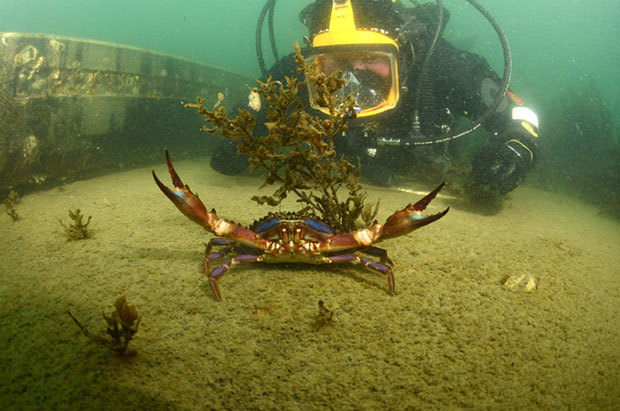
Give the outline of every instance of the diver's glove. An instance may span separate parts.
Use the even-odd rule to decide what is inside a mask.
[[[237,149],[237,143],[226,140],[222,140],[215,147],[210,160],[210,164],[213,169],[222,174],[229,175],[236,175],[245,170],[248,166],[248,156],[238,154]]]
[[[533,162],[533,152],[518,140],[514,139],[504,143],[494,142],[488,145],[483,151],[479,153],[474,162],[472,173],[479,183],[493,190],[499,190],[500,194],[505,194],[516,188],[524,179]]]

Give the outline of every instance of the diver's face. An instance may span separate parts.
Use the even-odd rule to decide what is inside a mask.
[[[358,69],[370,71],[385,79],[390,75],[390,62],[388,58],[383,56],[371,55],[358,58],[353,61],[353,68]]]
[[[321,64],[325,73],[330,74],[336,70],[340,70],[344,71],[356,69],[369,71],[377,75],[383,79],[387,79],[391,74],[390,72],[391,68],[389,57],[370,52],[350,52],[345,53],[321,56]]]
[[[393,50],[384,50],[374,46],[369,50],[361,50],[343,44],[341,48],[323,48],[324,52],[317,48],[317,54],[309,56],[318,64],[317,69],[328,76],[339,72],[339,76],[343,83],[341,88],[337,90],[335,95],[340,98],[345,98],[353,94],[355,98],[355,109],[359,117],[370,116],[394,108],[398,100],[398,77],[396,71],[396,57]],[[316,103],[316,97],[311,90],[310,96],[311,106],[327,113],[324,108]]]

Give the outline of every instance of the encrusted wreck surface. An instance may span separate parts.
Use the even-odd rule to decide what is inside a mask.
[[[243,98],[252,82],[248,78],[217,68],[185,59],[133,47],[91,40],[40,34],[18,33],[0,33],[0,157],[0,199],[13,188],[26,192],[45,184],[56,183],[156,161],[163,146],[175,144],[175,155],[182,156],[184,152],[195,154],[207,154],[208,146],[199,131],[200,120],[183,108],[182,102],[195,100],[198,95],[214,96],[220,90],[226,97],[225,103]]]

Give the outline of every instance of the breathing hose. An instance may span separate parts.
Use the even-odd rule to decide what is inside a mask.
[[[275,39],[273,24],[273,17],[276,0],[267,0],[259,15],[256,28],[255,37],[255,43],[258,62],[262,76],[265,77],[267,72],[262,48],[262,31],[264,24],[265,17],[269,12],[268,19],[268,24],[270,44],[271,46],[275,61],[279,60]]]
[[[436,45],[438,39],[442,31],[443,21],[443,10],[442,0],[437,0],[438,10],[438,17],[437,28],[430,46],[427,52],[421,67],[418,80],[414,92],[414,106],[413,132],[409,142],[415,145],[417,141],[428,139],[421,131],[421,126],[419,116],[420,101],[422,94],[423,84],[430,65],[431,57]]]
[[[444,136],[433,138],[429,138],[420,132],[419,112],[419,102],[421,94],[420,87],[416,88],[416,93],[414,103],[414,123],[413,121],[414,134],[409,142],[414,145],[425,145],[443,143],[451,141],[464,136],[479,128],[483,122],[493,114],[502,101],[507,92],[511,76],[512,66],[512,62],[510,48],[507,40],[500,26],[487,10],[474,0],[466,0],[486,18],[493,27],[499,38],[503,48],[504,64],[504,75],[497,94],[485,112],[474,122],[470,125],[462,129]],[[439,11],[439,20],[438,27],[433,40],[423,63],[418,82],[421,87],[425,73],[429,66],[432,53],[442,28],[443,13],[442,0],[437,0]]]

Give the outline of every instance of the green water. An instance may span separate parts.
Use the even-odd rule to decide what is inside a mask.
[[[89,38],[132,45],[182,56],[220,66],[246,75],[259,75],[255,54],[254,37],[257,17],[264,3],[260,0],[206,1],[186,0],[178,2],[165,1],[75,0],[57,1],[35,0],[1,0],[0,31],[36,32]],[[593,2],[570,0],[523,0],[516,2],[489,0],[481,2],[500,23],[510,42],[514,61],[513,88],[540,108],[567,89],[594,80],[618,122],[620,114],[620,84],[617,73],[620,61],[620,3],[616,0],[604,0]],[[445,0],[444,4],[452,14],[446,37],[487,57],[496,68],[501,71],[501,51],[493,30],[465,0]],[[308,33],[298,19],[298,13],[309,1],[277,1],[275,20],[277,39],[281,55],[292,50],[293,42]]]
[[[513,59],[511,89],[539,114],[541,129],[541,153],[536,172],[528,180],[551,190],[563,189],[571,194],[576,187],[602,186],[580,193],[580,197],[589,200],[605,193],[604,207],[619,203],[620,194],[620,150],[618,125],[620,121],[620,85],[617,72],[620,62],[620,2],[613,0],[590,2],[571,0],[523,0],[516,2],[485,0],[483,4],[501,25],[509,41]],[[255,34],[257,18],[264,4],[263,0],[205,1],[187,0],[178,2],[164,1],[77,0],[57,1],[29,0],[1,0],[0,31],[34,32],[87,38],[136,46],[184,57],[224,68],[233,72],[255,77],[260,75],[255,48]],[[503,71],[502,49],[494,31],[485,19],[466,0],[445,0],[444,5],[450,10],[451,18],[444,35],[457,47],[482,54],[501,75]],[[299,12],[309,1],[277,1],[274,23],[280,57],[293,51],[294,40],[301,41],[308,32],[298,19]],[[274,62],[265,33],[264,38],[265,59],[268,67]],[[606,159],[599,160],[602,152]]]

